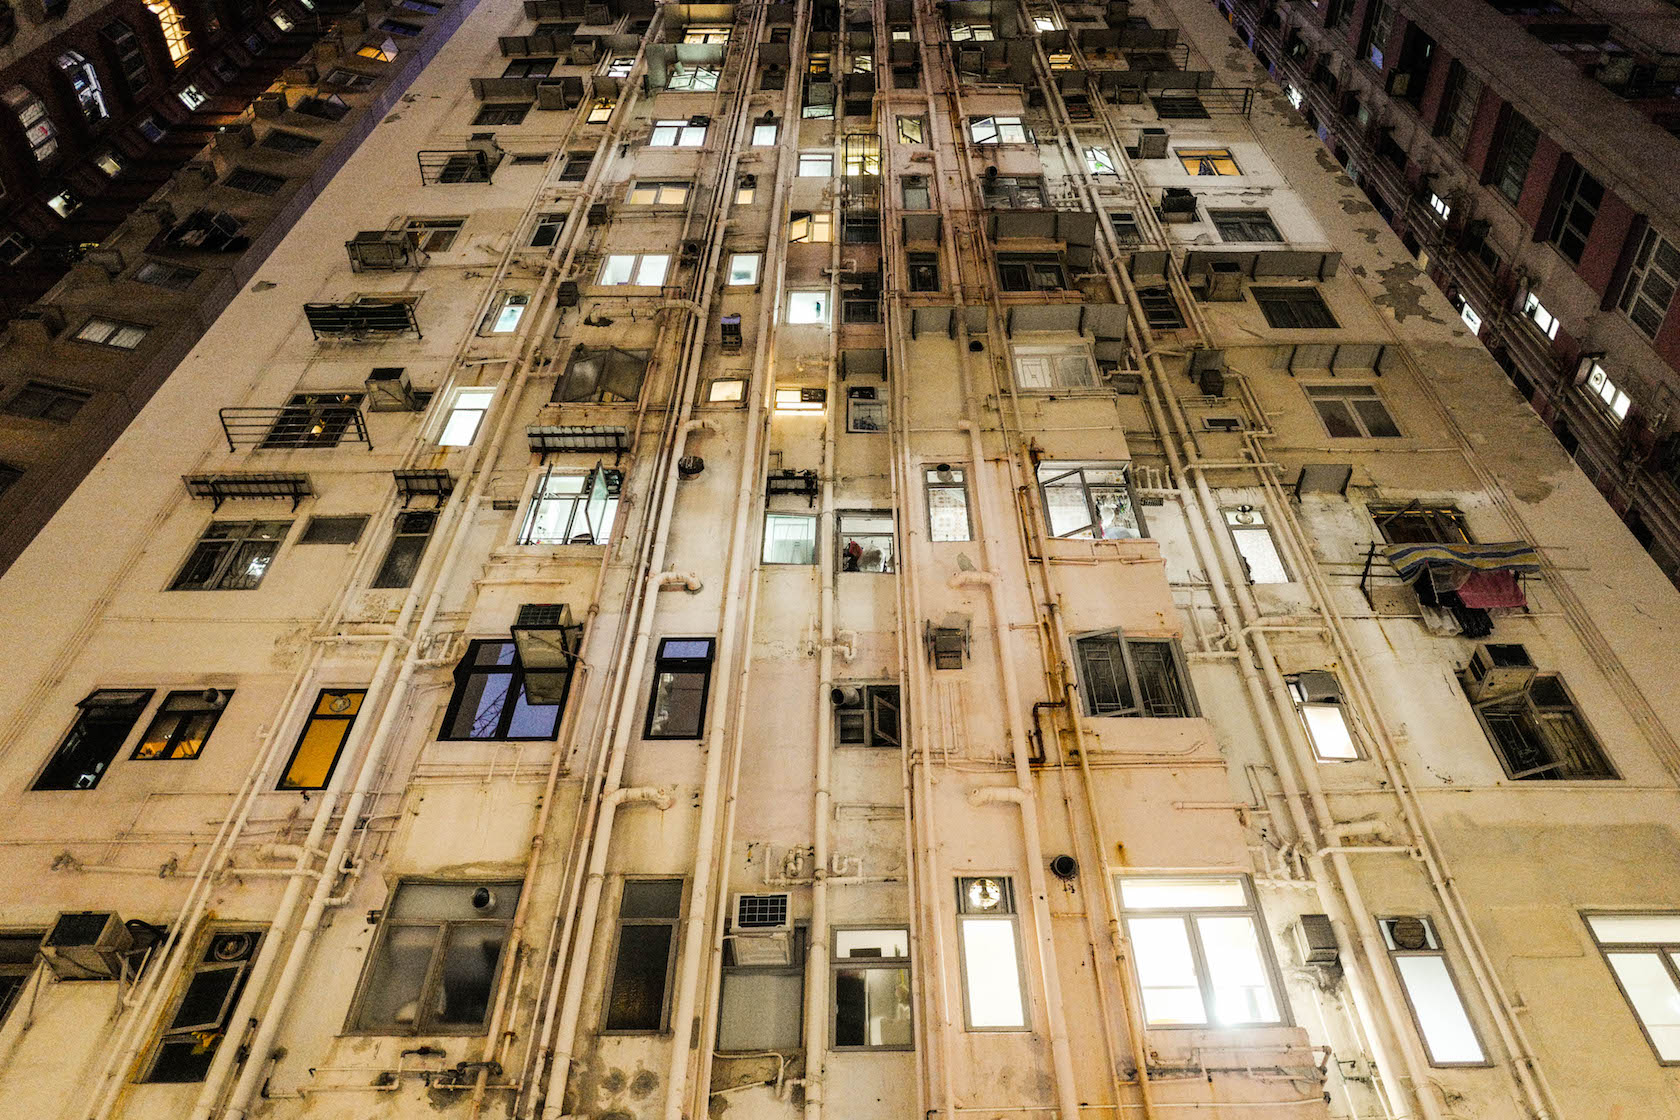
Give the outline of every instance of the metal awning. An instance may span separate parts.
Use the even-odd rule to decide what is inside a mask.
[[[430,496],[434,498],[436,506],[440,506],[453,492],[455,480],[446,469],[399,469],[392,471],[398,494],[405,508],[414,497]]]
[[[190,497],[212,499],[216,510],[228,499],[290,499],[295,510],[300,499],[314,495],[310,480],[306,474],[285,472],[232,472],[182,476]]]
[[[1339,268],[1341,251],[1331,248],[1298,248],[1281,247],[1274,249],[1238,250],[1190,249],[1186,255],[1183,269],[1188,279],[1208,274],[1215,264],[1235,263],[1246,277],[1257,280],[1271,278],[1299,278],[1323,281],[1335,276]]]
[[[527,435],[531,452],[545,456],[551,453],[581,452],[592,453],[613,453],[616,457],[628,448],[627,427],[612,425],[540,425],[527,427]]]

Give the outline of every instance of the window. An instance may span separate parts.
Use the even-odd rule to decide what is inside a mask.
[[[843,226],[843,244],[866,244],[878,246],[881,241],[879,212],[854,212],[845,215]]]
[[[224,187],[260,195],[273,195],[283,187],[286,181],[284,177],[237,167],[221,182]]]
[[[1254,287],[1251,292],[1270,326],[1279,329],[1330,329],[1339,326],[1315,287],[1282,287],[1268,288]]]
[[[761,560],[766,564],[795,565],[810,565],[816,562],[816,536],[817,520],[815,515],[771,512],[765,514],[765,526]]]
[[[822,413],[826,406],[826,389],[814,387],[785,386],[776,388],[774,392],[774,408],[776,412],[799,413]]]
[[[149,1083],[196,1083],[204,1080],[220,1045],[226,1038],[230,1018],[240,998],[263,935],[260,930],[213,928],[182,986],[151,1055],[146,1074],[139,1080]]]
[[[886,512],[840,511],[837,517],[841,570],[845,572],[890,573],[895,570],[894,528],[892,514]]]
[[[472,123],[475,127],[494,126],[513,126],[521,124],[530,108],[528,103],[521,104],[486,104],[480,108]]]
[[[209,688],[168,693],[131,756],[135,760],[158,760],[197,759],[232,695],[230,690]]]
[[[798,154],[797,173],[799,177],[831,177],[833,173],[833,155],[828,152],[802,152]]]
[[[370,585],[374,588],[405,588],[411,585],[437,518],[436,510],[398,513],[393,534],[384,559]]]
[[[595,154],[588,150],[567,151],[561,158],[556,180],[560,182],[582,182],[586,179]]]
[[[618,254],[607,256],[603,262],[597,283],[604,286],[634,286],[657,287],[664,283],[670,260],[668,254]]]
[[[399,883],[386,904],[347,1029],[361,1033],[406,1035],[471,1034],[483,1032],[496,989],[503,951],[523,884],[518,881],[442,882],[406,880]]]
[[[1315,670],[1288,677],[1287,683],[1315,757],[1319,762],[1356,761],[1362,756],[1348,720],[1339,683],[1331,671]]]
[[[606,123],[609,119],[616,105],[616,98],[601,97],[593,100],[586,115],[586,124]]]
[[[1013,352],[1016,383],[1022,389],[1047,389],[1094,388],[1097,384],[1093,367],[1087,352],[1081,347],[1023,347],[1015,347]]]
[[[1039,465],[1037,475],[1049,530],[1053,537],[1073,539],[1129,539],[1143,537],[1143,527],[1130,491],[1127,466],[1122,463],[1045,462]]]
[[[1385,407],[1374,385],[1305,385],[1305,390],[1330,436],[1337,438],[1393,438],[1402,434]]]
[[[6,1017],[24,987],[36,973],[38,948],[45,934],[45,930],[17,931],[0,932],[0,1024],[4,1023]]]
[[[1177,878],[1120,876],[1119,889],[1147,1026],[1152,1027],[1237,1027],[1275,1025],[1285,1022],[1263,933],[1264,925],[1245,876],[1219,878],[1203,876]]]
[[[486,318],[483,333],[488,334],[508,334],[516,330],[529,304],[530,297],[529,293],[504,291],[497,295]]]
[[[1519,201],[1538,142],[1538,130],[1522,114],[1510,109],[1495,159],[1491,160],[1489,181],[1514,205]]]
[[[188,30],[183,19],[171,0],[145,0],[145,5],[158,19],[171,61],[177,68],[184,64],[190,53]]]
[[[907,254],[908,289],[913,292],[930,292],[940,290],[939,269],[939,257],[937,252],[913,252]]]
[[[417,218],[408,220],[404,228],[415,235],[418,246],[425,253],[445,252],[450,249],[464,225],[464,219]]]
[[[706,401],[712,404],[743,402],[745,398],[746,380],[741,378],[718,378],[711,381],[708,386]]]
[[[259,586],[290,527],[290,521],[268,521],[217,522],[213,521],[195,546],[183,567],[170,586],[169,590],[250,590]]]
[[[974,144],[1025,144],[1033,142],[1033,133],[1018,116],[984,116],[969,119],[969,130],[971,139]]]
[[[47,203],[48,207],[62,218],[67,218],[82,206],[81,200],[72,191],[66,190],[50,198]]]
[[[847,136],[843,152],[843,162],[842,173],[846,176],[879,176],[881,169],[880,144],[877,136],[852,134]]]
[[[1161,638],[1127,638],[1116,629],[1078,637],[1074,642],[1078,673],[1084,693],[1086,713],[1093,716],[1135,716],[1157,718],[1187,718],[1198,714],[1177,645],[1173,640]]]
[[[629,879],[624,882],[620,904],[617,943],[614,949],[612,973],[607,989],[603,1030],[610,1032],[659,1032],[666,1026],[667,995],[675,962],[676,934],[680,919],[684,885],[682,879]]]
[[[1380,70],[1385,66],[1385,51],[1392,28],[1393,8],[1386,0],[1373,0],[1366,13],[1359,45],[1359,55]]]
[[[923,470],[930,526],[929,540],[934,542],[967,541],[972,539],[965,474],[963,470],[941,464],[934,468]]]
[[[278,413],[258,446],[263,449],[336,447],[358,418],[358,410],[363,398],[361,393],[303,393],[293,395]]]
[[[69,791],[95,788],[154,693],[149,689],[97,689],[77,704],[79,715],[31,788],[43,791]]]
[[[526,57],[511,59],[505,68],[502,78],[541,78],[550,76],[557,59],[553,58]]]
[[[1680,1064],[1680,913],[1617,913],[1613,914],[1586,914],[1582,916],[1653,1050],[1663,1065]]]
[[[795,291],[790,293],[788,305],[788,322],[793,325],[810,324],[827,324],[830,319],[828,293],[824,291]]]
[[[1001,254],[996,255],[1000,288],[1007,292],[1037,292],[1066,290],[1069,285],[1060,257],[1054,254]]]
[[[835,714],[835,739],[838,744],[872,747],[897,747],[901,745],[900,728],[900,693],[897,685],[874,684],[870,685],[839,685],[832,692]]]
[[[443,446],[470,446],[474,440],[494,396],[494,390],[489,388],[465,388],[457,391],[438,443]]]
[[[1558,674],[1538,674],[1524,691],[1475,704],[1476,713],[1508,776],[1515,780],[1612,780],[1618,778]]]
[[[849,433],[875,433],[888,431],[887,402],[873,386],[849,386],[847,390],[846,429]]]
[[[744,206],[753,204],[756,196],[756,182],[754,176],[746,176],[736,185],[735,204]]]
[[[1236,210],[1209,210],[1209,216],[1223,242],[1277,243],[1283,240],[1267,211],[1258,209],[1240,209]]]
[[[551,400],[556,403],[577,402],[593,402],[602,403],[633,402],[639,398],[651,354],[648,350],[629,351],[615,348],[599,349],[578,347],[573,349],[565,372],[557,381]]]
[[[1414,502],[1404,506],[1369,506],[1368,510],[1385,542],[1391,544],[1430,543],[1470,543],[1471,539],[1463,513],[1453,506],[1428,506]]]
[[[951,29],[951,40],[955,42],[988,42],[995,41],[995,32],[992,26],[984,24],[953,23]]]
[[[732,286],[749,286],[757,284],[761,257],[759,253],[735,253],[730,255],[727,283]]]
[[[0,99],[11,109],[24,133],[32,153],[38,162],[45,162],[55,155],[58,148],[57,129],[48,114],[45,105],[39,97],[22,85],[15,85],[0,95]]]
[[[912,116],[900,115],[895,118],[898,142],[909,144],[924,144],[926,135],[925,118],[921,116]]]
[[[730,28],[721,26],[715,27],[689,27],[684,30],[684,37],[682,42],[686,44],[725,44],[729,42],[730,36]]]
[[[1613,383],[1609,378],[1602,364],[1596,360],[1592,360],[1589,373],[1585,382],[1586,389],[1606,407],[1618,422],[1626,419],[1631,403],[1628,394]]]
[[[69,83],[86,120],[90,123],[97,124],[109,115],[96,70],[84,55],[74,50],[68,50],[57,57],[56,65]]]
[[[1454,151],[1462,154],[1468,143],[1481,98],[1483,87],[1482,82],[1455,59],[1451,64],[1438,127],[1438,132],[1447,139]]]
[[[195,83],[190,83],[177,90],[175,96],[188,111],[195,111],[208,100],[208,95]],[[342,71],[330,72],[324,81],[330,85],[334,73],[345,73]]]
[[[759,147],[772,147],[777,144],[779,135],[779,126],[774,120],[766,122],[755,123],[752,128],[751,141],[752,146]]]
[[[649,147],[701,147],[705,144],[708,127],[706,123],[695,123],[701,118],[693,118],[689,120],[657,120],[650,134]]]
[[[1012,209],[1042,209],[1048,206],[1042,176],[997,176],[982,178],[980,182],[983,205],[989,208]]]
[[[1193,176],[1236,176],[1241,174],[1239,167],[1228,148],[1181,149],[1176,149],[1175,153],[1186,173]]]
[[[132,277],[135,281],[176,291],[186,291],[200,274],[199,270],[185,266],[159,261],[145,261]]]
[[[1522,314],[1531,320],[1548,339],[1556,340],[1560,325],[1559,320],[1545,308],[1536,294],[1530,292],[1525,301]]]
[[[71,421],[86,402],[92,398],[92,393],[81,389],[29,380],[7,401],[3,411],[9,414],[63,424]]]
[[[1428,206],[1442,222],[1449,220],[1452,208],[1448,202],[1436,193],[1430,192],[1428,196]]]
[[[1580,263],[1597,214],[1604,198],[1604,186],[1579,165],[1575,165],[1570,172],[1553,222],[1549,240],[1571,263]]]
[[[1486,1056],[1447,963],[1444,952],[1432,921],[1426,917],[1391,917],[1378,920],[1396,971],[1399,976],[1432,1066],[1485,1065]]]
[[[109,49],[110,55],[130,95],[134,95],[145,89],[150,79],[144,53],[138,38],[129,26],[121,21],[114,21],[101,28],[100,35]]]
[[[1188,119],[1193,120],[1210,119],[1210,114],[1199,98],[1193,94],[1184,92],[1160,94],[1151,98],[1159,119]]]
[[[905,176],[901,181],[903,208],[907,210],[925,210],[931,208],[931,193],[926,176]]]
[[[297,543],[302,544],[353,544],[358,541],[368,520],[367,515],[345,515],[341,516],[312,516]]]
[[[982,876],[957,878],[959,950],[963,972],[965,1026],[970,1030],[1021,1030],[1027,1025],[1018,942],[1018,930],[1011,878]]]
[[[90,319],[80,328],[75,336],[77,340],[124,350],[136,350],[149,332],[149,327],[119,322],[96,317]]]
[[[1290,583],[1289,574],[1262,512],[1247,504],[1224,511],[1225,519],[1250,583]]]
[[[880,322],[880,307],[878,298],[844,299],[842,306],[843,322],[850,324],[871,324]]]
[[[580,473],[547,471],[537,483],[519,540],[520,545],[606,544],[610,538],[621,494],[623,472],[599,467],[591,471]]]
[[[515,644],[510,640],[473,640],[455,671],[455,685],[437,738],[441,741],[470,741],[474,740],[529,741],[552,740],[557,732],[561,714],[560,704],[534,704],[527,698],[524,669],[518,661]]]
[[[532,247],[551,248],[557,241],[568,216],[564,213],[545,213],[538,215],[528,244]]]
[[[836,1049],[909,1049],[913,1044],[908,930],[901,927],[877,929],[835,929],[833,947],[833,1012],[830,1044]]]
[[[292,111],[304,115],[335,122],[343,119],[350,112],[350,105],[334,92],[325,97],[306,95],[292,106]],[[464,155],[451,160],[451,165],[459,170],[446,169],[440,181],[448,182],[488,181],[487,172],[479,172],[476,161]],[[469,168],[472,172],[472,177],[468,177]]]
[[[358,57],[366,58],[378,62],[387,62],[394,61],[397,55],[397,49],[393,40],[387,39],[378,44],[370,43],[360,48],[355,52]],[[278,26],[282,17],[277,11],[273,16]],[[283,31],[291,28],[282,28]]]
[[[726,935],[719,996],[719,1019],[715,1050],[721,1053],[763,1053],[799,1049],[803,1034],[805,928],[771,932],[750,928]],[[785,914],[785,895],[758,896],[759,900],[773,899]]]
[[[685,181],[637,181],[631,190],[627,200],[630,205],[679,205],[686,202],[691,184]]]
[[[1169,288],[1164,286],[1138,288],[1138,298],[1145,315],[1146,322],[1151,330],[1170,330],[1183,329],[1186,325],[1184,318]]]
[[[700,91],[716,91],[721,73],[716,66],[693,66],[678,61],[670,70],[666,88],[671,91],[695,92]]]
[[[664,638],[659,643],[644,733],[645,739],[693,739],[702,736],[715,642],[709,638]]]
[[[1479,335],[1483,325],[1483,318],[1468,301],[1463,301],[1459,309],[1461,319],[1474,335]]]
[[[629,76],[635,61],[634,56],[624,55],[611,58],[607,64],[604,76],[618,78],[625,78]]]
[[[1654,339],[1660,330],[1676,291],[1680,286],[1680,249],[1651,229],[1646,229],[1631,268],[1620,302],[1620,308],[1641,332]]]

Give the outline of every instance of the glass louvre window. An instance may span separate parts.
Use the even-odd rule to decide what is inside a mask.
[[[1209,210],[1209,216],[1223,242],[1276,243],[1283,240],[1267,211],[1258,209],[1240,209],[1236,210]]]
[[[95,788],[153,695],[150,689],[100,689],[92,692],[76,705],[80,710],[76,720],[30,788],[41,791],[69,791]]]
[[[730,286],[757,285],[761,258],[761,253],[736,253],[730,255],[727,282]]]
[[[1378,919],[1393,964],[1401,982],[1432,1066],[1486,1065],[1487,1058],[1446,961],[1445,953],[1431,919],[1423,917],[1398,917]]]
[[[1637,1021],[1660,1062],[1680,1065],[1680,913],[1616,913],[1582,915],[1589,929]]]
[[[717,45],[729,43],[730,37],[730,28],[721,26],[715,27],[689,27],[684,30],[684,37],[682,41],[686,44],[710,44]]]
[[[231,697],[232,691],[209,688],[198,690],[174,691],[168,693],[131,756],[135,760],[172,760],[197,758]]]
[[[365,690],[323,689],[320,693],[277,786],[279,790],[323,790],[329,781],[365,698]]]
[[[1631,268],[1620,301],[1620,309],[1643,334],[1654,339],[1660,331],[1676,292],[1680,287],[1680,249],[1651,229],[1646,229]]]
[[[632,286],[655,287],[663,285],[668,269],[670,258],[667,254],[619,254],[607,256],[603,261],[597,281],[601,286]]]
[[[894,572],[896,558],[893,530],[893,519],[891,513],[843,511],[837,514],[838,529],[837,540],[840,550],[840,568],[842,572],[889,573]]]
[[[433,882],[406,880],[398,884],[385,909],[367,962],[347,1029],[357,1033],[401,1035],[482,1033],[489,1013],[512,920],[522,888],[520,881]]]
[[[839,929],[834,932],[832,1046],[838,1049],[885,1049],[908,1048],[913,1044],[908,930],[903,928],[878,929]]]
[[[502,292],[497,296],[486,322],[485,334],[505,334],[515,332],[529,304],[530,294],[523,292]]]
[[[1557,674],[1539,674],[1522,693],[1475,704],[1476,713],[1508,776],[1515,780],[1613,780],[1618,777]]]
[[[494,396],[494,390],[489,388],[469,388],[458,391],[438,441],[441,446],[470,446],[474,440]]]
[[[1493,162],[1491,180],[1503,196],[1514,205],[1519,201],[1538,142],[1538,130],[1522,115],[1511,109],[1504,130],[1497,156]]]
[[[712,638],[664,638],[659,642],[644,731],[644,739],[693,739],[702,736],[715,643]]]
[[[195,546],[183,567],[170,586],[169,590],[251,590],[259,586],[292,524],[287,521],[246,521],[242,522],[212,522]]]
[[[836,742],[842,745],[876,747],[897,747],[901,745],[900,728],[900,693],[897,685],[874,684],[870,685],[841,685],[833,690]]]
[[[964,471],[941,464],[938,468],[923,470],[930,526],[929,539],[934,542],[967,541],[972,539],[968,505],[968,497]]]
[[[1571,263],[1580,263],[1605,192],[1603,185],[1583,168],[1577,165],[1572,168],[1552,226],[1549,240]]]
[[[925,118],[920,116],[909,116],[901,115],[896,117],[896,128],[898,140],[902,143],[911,144],[923,144],[925,140]]]
[[[57,67],[70,84],[80,108],[88,122],[97,124],[109,115],[97,73],[86,57],[73,49],[60,54],[56,60]]]
[[[1359,760],[1361,753],[1348,721],[1339,686],[1329,671],[1315,671],[1287,678],[1288,687],[1317,760],[1323,762]]]
[[[649,147],[703,147],[706,141],[707,125],[703,123],[697,125],[690,120],[662,120],[656,121],[650,134]]]
[[[1245,877],[1142,878],[1121,876],[1118,885],[1148,1027],[1263,1026],[1284,1023],[1271,964],[1260,935],[1264,927]]]
[[[951,30],[951,42],[990,42],[996,39],[994,28],[988,24],[953,23]]]
[[[374,588],[406,588],[412,584],[437,517],[436,511],[403,512],[397,516],[393,535],[383,561],[370,586]]]
[[[1305,389],[1328,434],[1336,438],[1394,438],[1402,434],[1388,412],[1374,386],[1364,385],[1306,385]]]
[[[1130,491],[1127,467],[1122,463],[1068,463],[1046,462],[1039,465],[1037,476],[1049,530],[1053,537],[1076,539],[1129,539],[1143,537],[1143,527]]]
[[[1315,287],[1283,287],[1269,288],[1255,287],[1250,291],[1270,326],[1276,329],[1331,329],[1339,326]]]
[[[470,741],[474,740],[527,741],[553,740],[561,717],[561,705],[533,704],[526,698],[523,667],[519,664],[515,645],[512,640],[487,639],[473,641],[455,670],[455,684],[438,737],[439,741]]]
[[[188,30],[182,17],[171,0],[145,0],[145,5],[158,20],[171,61],[177,67],[183,65],[191,53]]]
[[[150,1056],[149,1069],[140,1080],[150,1083],[196,1083],[204,1080],[221,1043],[226,1039],[228,1021],[243,991],[248,972],[262,938],[261,930],[213,930],[186,982]]]
[[[1097,387],[1095,371],[1087,353],[1080,347],[1045,348],[1016,347],[1013,353],[1017,386],[1023,389],[1061,389]]]
[[[685,181],[638,181],[631,189],[627,202],[632,205],[680,205],[687,201],[690,184]]]
[[[62,424],[70,422],[92,396],[90,391],[44,382],[28,381],[5,404],[3,411],[12,415]]]
[[[969,131],[972,142],[976,144],[1032,144],[1034,137],[1031,129],[1024,125],[1021,117],[1009,116],[983,116],[969,119]]]
[[[1193,176],[1236,176],[1242,173],[1229,148],[1205,148],[1201,149],[1176,149],[1176,155],[1186,173]]]
[[[611,977],[607,989],[603,1029],[609,1032],[658,1032],[666,1026],[667,995],[675,962],[676,932],[680,919],[684,885],[681,879],[634,879],[624,881]]]
[[[1261,512],[1247,505],[1224,511],[1225,520],[1251,583],[1281,583],[1290,582],[1288,573],[1270,529]]]
[[[1027,1024],[1018,941],[1019,933],[1011,878],[982,876],[956,879],[958,898],[958,936],[963,978],[965,1024],[968,1030],[1023,1030]]]
[[[537,484],[519,541],[520,545],[606,544],[610,538],[620,498],[622,472],[598,467],[593,471],[582,473],[546,473]]]
[[[75,336],[77,340],[124,350],[136,350],[149,332],[148,327],[114,321],[95,317],[90,319],[80,328]]]
[[[816,563],[817,518],[813,515],[766,512],[762,557],[764,563],[784,565],[810,565]]]
[[[1087,714],[1095,716],[1135,716],[1157,718],[1186,718],[1197,714],[1177,645],[1172,639],[1128,638],[1116,630],[1081,636],[1074,641],[1077,669],[1084,692]]]

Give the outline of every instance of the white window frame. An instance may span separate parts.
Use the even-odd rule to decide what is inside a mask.
[[[834,233],[833,213],[825,210],[811,212],[800,212],[790,217],[788,228],[788,239],[790,244],[832,244]]]
[[[801,151],[797,157],[797,177],[831,178],[833,174],[833,154],[829,151]]]
[[[1014,346],[1012,353],[1015,380],[1018,388],[1030,391],[1062,391],[1074,389],[1101,389],[1101,384],[1096,366],[1087,348],[1081,345]],[[1075,362],[1082,368],[1083,377],[1074,372]]]
[[[523,317],[529,309],[531,294],[525,291],[503,291],[498,294],[487,315],[481,333],[487,335],[511,334],[516,331]]]
[[[832,321],[832,310],[829,292],[825,290],[796,290],[788,292],[787,321],[790,325],[829,325]],[[802,304],[810,304],[809,309],[802,309]]]
[[[1664,1032],[1659,1038],[1648,1019],[1666,996],[1672,1007],[1680,1007],[1680,911],[1599,911],[1581,915],[1615,983],[1660,1066],[1680,1066],[1680,1013],[1675,1022],[1655,1024]],[[1637,997],[1630,983],[1634,966],[1648,973]],[[1643,990],[1648,985],[1659,989],[1652,994]],[[1667,992],[1660,990],[1666,979]],[[1653,962],[1657,974],[1650,975]]]
[[[606,123],[610,119],[611,115],[617,104],[616,98],[606,97],[598,97],[593,100],[586,114],[585,123],[590,124]]]
[[[440,446],[459,447],[471,446],[495,397],[495,390],[487,387],[462,387],[455,392],[437,441]]]
[[[628,55],[615,56],[608,60],[604,73],[606,77],[627,78],[630,74],[634,65],[634,56]]]
[[[751,136],[751,145],[755,147],[773,147],[778,143],[779,135],[779,123],[775,121],[754,123]]]
[[[1426,946],[1415,949],[1402,949],[1395,944],[1392,928],[1395,916],[1379,916],[1378,924],[1430,1066],[1436,1068],[1478,1068],[1492,1065],[1453,971],[1433,921],[1422,915],[1407,915],[1423,922],[1426,935]],[[1426,1021],[1447,1029],[1468,1029],[1479,1056],[1470,1060],[1447,1060],[1436,1057],[1440,1039],[1433,1040]],[[1427,977],[1421,968],[1401,963],[1410,960],[1434,961],[1438,964],[1437,981],[1444,978],[1454,998],[1455,1004],[1420,1009],[1420,993],[1415,985]],[[1462,1020],[1462,1024],[1449,1022],[1456,1018]]]
[[[146,326],[98,317],[91,317],[76,331],[75,340],[132,352],[142,344],[150,329]]]
[[[727,278],[727,286],[757,286],[762,262],[762,253],[732,253],[730,257]]]
[[[1618,424],[1626,420],[1631,404],[1631,399],[1627,393],[1611,381],[1602,363],[1596,359],[1585,359],[1589,364],[1587,375],[1582,384],[1587,393],[1601,405]]]
[[[664,285],[670,270],[670,254],[634,254],[609,254],[603,258],[597,281],[597,286],[660,287]]]
[[[674,206],[686,203],[693,183],[680,180],[637,180],[632,185],[626,197],[627,204],[637,206]]]
[[[1363,749],[1348,717],[1340,682],[1336,681],[1337,702],[1310,699],[1299,674],[1287,678],[1287,684],[1307,738],[1317,761],[1327,763],[1358,761],[1364,757]],[[1327,671],[1321,671],[1325,676],[1333,676]]]
[[[973,522],[965,468],[940,464],[933,467],[924,467],[925,502],[928,510],[929,528],[929,541],[937,543],[969,541],[973,539]],[[960,532],[955,523],[957,506],[952,506],[949,516],[943,519],[935,515],[935,492],[944,495],[955,494],[959,498],[961,519]],[[942,526],[942,520],[951,524]]]
[[[1029,144],[1034,142],[1034,133],[1019,116],[1007,116],[989,115],[969,118],[968,125],[971,142],[977,144]]]
[[[1535,292],[1528,292],[1521,314],[1529,320],[1550,340],[1555,340],[1559,331],[1559,320],[1541,302]]]
[[[962,977],[964,1028],[972,1032],[1026,1032],[1032,1030],[1021,934],[1011,876],[978,873],[957,878],[957,938]],[[976,995],[989,985],[1002,983],[1007,989],[1001,966],[1007,962],[994,959],[989,963],[973,958],[981,930],[994,928],[1006,930],[1014,956],[1014,1014],[1010,1015],[1009,1001],[1005,998],[1000,1007],[976,1007]],[[984,881],[997,884],[999,898],[989,907],[983,908],[972,899],[977,896],[970,886]],[[985,1013],[986,1019],[977,1021],[979,1013]]]
[[[1247,874],[1171,875],[1115,875],[1116,893],[1132,944],[1132,967],[1148,1029],[1263,1029],[1290,1025],[1288,1005],[1272,950],[1270,933]],[[1272,1009],[1271,1018],[1225,1019],[1220,1016],[1215,959],[1211,958],[1203,922],[1246,919],[1253,935],[1255,956],[1248,964],[1259,968]],[[1198,1021],[1151,1018],[1147,979],[1161,973],[1144,960],[1135,931],[1141,922],[1172,921],[1179,921],[1204,1016]],[[1197,903],[1192,899],[1157,906],[1151,896],[1175,886],[1187,893],[1200,892],[1230,895],[1233,887],[1238,898]]]
[[[648,140],[648,147],[668,147],[699,148],[705,145],[709,126],[705,124],[695,124],[689,119],[660,119],[655,121]]]

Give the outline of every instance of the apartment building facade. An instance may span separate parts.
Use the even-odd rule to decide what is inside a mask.
[[[1680,261],[1680,218],[1667,170],[1680,161],[1680,42],[1670,5],[1656,1],[1615,6],[1493,1],[1471,5],[1382,0],[1270,3],[1230,0],[1221,9],[1437,283],[1671,579],[1680,579],[1680,441],[1674,422],[1680,348],[1671,312]]]
[[[122,1118],[898,1116],[1576,1117],[1665,1115],[1679,1103],[1678,703],[1664,661],[1680,598],[1368,203],[1204,2],[657,5],[483,0],[420,18],[453,29],[0,583],[13,657],[0,686],[0,859],[14,890],[0,913],[0,1098],[21,1115]]]

